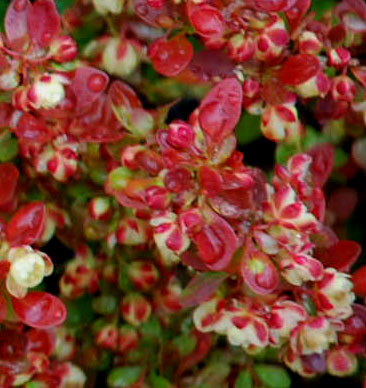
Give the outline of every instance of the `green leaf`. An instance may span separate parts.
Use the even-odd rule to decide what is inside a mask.
[[[292,144],[289,144],[281,143],[276,146],[275,157],[276,163],[283,165],[285,164],[290,157],[296,154],[298,150],[296,145]]]
[[[173,340],[174,345],[178,348],[179,354],[182,358],[183,357],[193,352],[196,346],[196,339],[193,335],[185,334],[186,335],[181,335],[177,337]]]
[[[347,163],[348,159],[349,158],[347,153],[343,150],[341,148],[337,148],[335,149],[334,158],[334,164],[333,168],[339,168],[343,166]]]
[[[67,315],[66,324],[69,326],[76,326],[88,324],[94,320],[94,315],[92,307],[92,297],[89,295],[85,295],[85,296],[71,301],[67,301],[65,304],[67,309]]]
[[[315,12],[316,16],[317,19],[321,18],[327,10],[331,9],[331,8],[337,4],[338,0],[314,0],[316,1],[312,1],[311,10]]]
[[[67,192],[72,198],[81,202],[84,202],[93,197],[93,194],[90,188],[85,184],[81,182],[78,182],[67,186]]]
[[[240,372],[235,382],[234,388],[252,388],[253,386],[253,384],[251,376],[249,372],[245,370]]]
[[[4,31],[4,27],[3,22],[4,24],[4,19],[7,8],[10,1],[5,0],[1,0],[0,3],[0,31],[2,32]]]
[[[227,273],[223,272],[205,272],[197,275],[191,280],[183,291],[180,298],[180,302],[183,307],[191,307],[199,304],[203,301],[207,299],[214,294],[217,289],[221,284],[227,277]]]
[[[10,161],[16,157],[18,153],[18,143],[17,139],[13,137],[10,131],[6,130],[0,134],[0,162],[6,162]]]
[[[118,305],[118,301],[116,296],[112,295],[101,295],[93,300],[92,303],[93,310],[100,314],[104,315],[113,313],[116,309]]]
[[[25,384],[25,388],[43,388],[44,386],[42,382],[34,382],[30,381]]]
[[[109,387],[114,388],[121,388],[128,387],[133,384],[137,382],[143,371],[143,368],[140,366],[127,366],[125,367],[119,367],[112,370],[109,374],[107,378],[107,382]]]
[[[171,388],[172,386],[172,384],[165,378],[161,376],[159,376],[154,372],[150,374],[150,378],[151,388]]]
[[[75,2],[75,0],[55,0],[56,6],[60,14],[64,13],[65,11],[73,6]]]
[[[242,116],[237,126],[235,131],[237,139],[240,144],[247,144],[261,137],[261,133],[260,126],[261,116],[257,115],[252,115],[246,112]]]
[[[140,327],[140,330],[143,337],[153,339],[160,339],[162,335],[162,329],[159,321],[157,317],[153,315],[148,321],[143,323]]]
[[[289,388],[291,385],[291,381],[290,377],[288,373],[284,368],[277,366],[262,364],[257,364],[254,368],[255,372],[262,383],[263,383],[269,388]]]

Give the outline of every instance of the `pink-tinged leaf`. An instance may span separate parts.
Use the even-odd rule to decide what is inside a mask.
[[[163,7],[155,8],[150,6],[146,0],[133,0],[133,7],[136,14],[140,18],[149,25],[156,27],[164,26],[167,22],[173,22],[178,16],[178,9],[176,5],[169,1],[165,1]]]
[[[330,228],[322,224],[316,234],[312,235],[312,240],[316,247],[320,249],[325,248],[329,248],[335,244],[339,241],[339,239],[334,231]]]
[[[220,10],[217,8],[206,3],[197,4],[193,1],[187,1],[187,10],[189,19],[191,24],[199,35],[206,38],[219,39],[223,35],[225,28],[225,20]]]
[[[27,24],[27,20],[28,14],[32,7],[32,6],[29,0],[13,0],[8,7],[6,13],[4,22],[4,26],[7,38],[12,48],[21,50],[22,46],[27,38],[28,30]]]
[[[55,4],[53,0],[38,0],[34,2],[34,3],[28,15],[28,30],[31,38],[33,42],[37,45],[42,48],[48,47],[51,43],[54,38],[59,34],[60,30],[60,23],[61,21]]]
[[[198,255],[190,251],[186,251],[181,255],[181,259],[183,263],[187,266],[189,266],[198,271],[209,271],[209,268],[202,261],[198,256]]]
[[[13,246],[22,245],[32,245],[42,234],[44,229],[46,213],[46,206],[41,202],[33,202],[21,207],[13,216],[7,225],[6,232],[7,241]]]
[[[66,319],[66,308],[60,299],[46,292],[29,292],[24,298],[20,299],[12,297],[12,305],[14,310],[20,321],[32,327],[44,329],[59,325]]]
[[[361,0],[343,0],[335,9],[335,13],[342,21],[346,27],[346,28],[351,30],[355,32],[364,32],[366,29],[366,4]]]
[[[250,6],[254,8],[259,11],[266,12],[282,12],[286,11],[295,5],[296,1],[297,0],[249,0],[248,2]]]
[[[114,81],[111,85],[108,91],[108,96],[114,106],[119,107],[123,107],[127,109],[131,110],[135,108],[142,108],[141,102],[139,98],[133,89],[122,81]]]
[[[228,266],[237,248],[238,240],[231,226],[224,219],[213,212],[207,210],[205,216],[206,223],[199,232],[194,235],[193,240],[196,245],[198,250],[198,254],[207,267],[211,270],[222,270]]]
[[[23,113],[18,122],[16,126],[13,130],[16,135],[20,140],[38,143],[43,144],[51,140],[52,136],[52,133],[47,126],[45,122],[42,118],[38,118],[28,113]]]
[[[0,295],[0,323],[2,322],[6,315],[7,308],[7,304],[6,301],[3,296]]]
[[[354,292],[357,296],[364,297],[366,296],[366,265],[363,265],[363,266],[357,269],[352,275],[352,282],[354,286]]]
[[[255,204],[254,198],[257,199],[254,194],[254,191],[249,189],[243,188],[244,189],[228,190],[224,190],[208,199],[214,210],[221,215],[226,218],[232,219],[236,219],[244,217],[248,212]]]
[[[349,104],[345,101],[336,101],[329,94],[324,98],[318,99],[316,103],[315,110],[316,119],[322,122],[332,120],[336,120],[341,118],[348,112],[349,108]]]
[[[323,186],[328,179],[331,173],[333,167],[334,159],[334,147],[330,144],[323,143],[325,144],[320,144],[313,147],[306,152],[312,157],[312,161],[310,169],[313,179],[314,183],[319,186]]]
[[[5,205],[10,202],[13,198],[15,194],[16,189],[19,177],[19,172],[15,165],[11,163],[2,163],[0,166],[0,206]]]
[[[297,0],[295,5],[289,9],[286,13],[286,16],[291,28],[295,28],[300,24],[311,5],[311,0]]]
[[[366,87],[366,66],[360,66],[356,67],[352,67],[351,70],[353,74],[361,84],[365,87]]]
[[[349,240],[340,240],[335,244],[328,248],[316,249],[314,256],[323,263],[325,267],[331,267],[336,269],[339,271],[348,272],[350,268],[356,261],[360,255],[362,250],[361,246],[356,242]]]
[[[80,67],[76,69],[70,87],[76,98],[76,111],[80,113],[87,108],[104,92],[107,87],[109,80],[108,75],[102,71],[99,70],[92,67],[84,66],[86,67]]]
[[[228,274],[223,272],[207,272],[198,274],[193,278],[191,280],[183,291],[180,297],[180,305],[185,308],[188,307],[192,307],[198,305],[207,300],[213,295],[218,288],[225,280],[228,276]]]
[[[324,373],[326,370],[327,365],[326,364],[326,358],[325,353],[319,354],[314,353],[314,354],[303,356],[301,358],[302,363],[306,369],[312,372],[319,373]]]
[[[193,352],[182,358],[176,370],[176,376],[178,377],[186,371],[190,369],[196,365],[205,358],[208,353],[211,349],[212,341],[211,333],[202,333],[195,330],[194,334],[196,338],[196,344],[195,348]]]
[[[279,79],[283,84],[293,86],[299,85],[307,81],[311,78],[315,76],[321,70],[321,66],[320,62],[316,56],[308,54],[300,54],[289,57],[282,66],[278,74]]]
[[[151,44],[149,48],[148,53],[153,65],[154,69],[159,73],[169,77],[176,76],[188,66],[193,56],[193,48],[191,44],[184,35],[178,35],[168,40],[164,38],[158,39]]]
[[[220,82],[215,86],[211,90],[202,101],[199,107],[199,123],[205,134],[219,143],[233,131],[240,118],[242,103],[242,87],[236,78],[229,78]]]
[[[268,255],[254,248],[252,243],[248,243],[244,250],[241,267],[241,272],[245,282],[251,290],[258,294],[266,295],[271,293],[279,286],[279,275],[276,267]]]
[[[11,104],[5,103],[0,103],[0,128],[7,127],[9,126],[10,121],[13,110]]]
[[[356,190],[352,188],[346,187],[341,187],[332,192],[329,199],[328,204],[328,209],[335,213],[335,214],[339,220],[347,220],[351,216],[355,209],[357,205],[358,201],[358,194]]]
[[[202,51],[195,52],[193,58],[188,67],[188,68],[196,77],[202,81],[210,81],[216,78],[226,78],[233,77],[234,75],[235,64],[228,58],[229,57],[220,50],[200,50]]]

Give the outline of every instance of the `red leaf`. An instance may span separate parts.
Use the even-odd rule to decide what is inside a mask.
[[[7,127],[9,126],[10,121],[12,113],[13,113],[13,109],[11,104],[5,103],[0,102],[0,128]]]
[[[171,21],[175,16],[177,10],[177,6],[171,2],[165,1],[163,7],[156,8],[149,6],[146,0],[133,0],[133,7],[136,14],[139,17],[148,24],[157,27],[163,26],[164,22]]]
[[[28,29],[27,24],[27,20],[28,14],[32,7],[32,6],[29,0],[13,0],[8,7],[6,13],[4,22],[4,26],[7,38],[9,42],[14,49],[21,49],[23,44],[27,37]]]
[[[329,199],[328,206],[329,210],[333,211],[339,220],[347,220],[351,215],[354,211],[357,205],[358,201],[358,194],[356,190],[352,188],[346,187],[341,187],[332,192]]]
[[[7,305],[6,301],[2,295],[0,295],[0,323],[2,322],[5,317],[7,309]]]
[[[269,256],[260,251],[259,251],[252,247],[250,243],[245,249],[241,269],[242,275],[244,280],[251,290],[258,294],[266,295],[271,293],[279,286],[279,275],[276,267]]]
[[[242,88],[239,82],[234,78],[229,78],[220,82],[214,87],[211,90],[202,101],[199,107],[199,122],[204,132],[217,142],[219,143],[233,131],[240,118],[242,102]]]
[[[363,265],[363,266],[357,269],[352,275],[352,281],[354,285],[354,291],[357,296],[365,297],[366,295],[366,265]]]
[[[227,267],[231,260],[233,255],[237,248],[237,238],[233,230],[227,221],[226,221],[215,213],[211,211],[207,211],[205,217],[207,224],[204,225],[200,232],[196,233],[193,238],[198,250],[198,254],[205,264],[210,270],[221,270]]]
[[[290,25],[293,29],[297,27],[301,22],[303,18],[309,9],[311,5],[311,0],[297,0],[296,4],[287,11],[286,14],[287,19]]]
[[[34,116],[28,113],[23,113],[19,120],[15,129],[13,130],[17,137],[22,140],[40,143],[45,143],[51,140],[52,134],[48,127],[43,119],[34,117]]]
[[[111,100],[112,104],[118,107],[122,106],[129,109],[138,108],[142,108],[141,102],[139,98],[133,89],[123,82],[121,81],[114,81],[109,88],[108,95]]]
[[[294,6],[296,2],[296,0],[249,0],[249,4],[257,10],[265,12],[282,12],[287,10]]]
[[[151,58],[154,69],[159,73],[170,77],[175,76],[185,69],[190,62],[193,56],[193,48],[191,44],[184,35],[178,35],[169,40],[162,38],[155,41],[149,46],[149,57]]]
[[[305,82],[317,74],[321,70],[321,66],[320,62],[316,56],[308,54],[300,54],[289,57],[282,66],[280,70],[278,75],[280,80],[283,84],[288,85],[294,86],[299,85]]]
[[[227,278],[228,274],[221,272],[207,272],[198,274],[193,278],[191,280],[183,291],[180,297],[180,305],[183,307],[190,307],[198,305],[207,300],[212,296],[223,281]]]
[[[366,87],[366,66],[360,66],[356,67],[352,67],[351,70],[353,74],[361,84],[365,87]]]
[[[84,66],[86,67],[80,67],[76,69],[70,88],[73,92],[76,98],[76,111],[80,113],[86,108],[90,106],[105,90],[108,84],[109,79],[106,73],[92,67]]]
[[[218,39],[219,37],[223,35],[225,28],[225,21],[223,16],[219,9],[206,3],[201,4],[197,4],[193,1],[188,1],[187,6],[188,16],[191,24],[199,35],[206,38]]]
[[[36,44],[41,48],[48,47],[54,38],[59,34],[60,30],[60,18],[57,9],[53,0],[37,0],[33,5],[28,15],[28,30],[30,34],[32,41]]]
[[[306,152],[312,157],[312,163],[310,168],[313,178],[314,183],[319,186],[323,186],[328,179],[331,173],[333,167],[334,159],[334,149],[332,145],[324,143],[314,146]]]
[[[32,327],[39,328],[47,328],[59,325],[66,319],[66,308],[60,299],[46,292],[29,292],[24,298],[20,299],[12,297],[12,305],[14,310],[20,321]]]
[[[202,81],[206,81],[206,82],[218,77],[221,78],[226,78],[233,77],[234,73],[235,65],[221,50],[200,50],[202,51],[195,52],[193,58],[188,67],[189,70],[198,78]]]
[[[350,268],[356,261],[361,253],[362,248],[359,244],[353,241],[349,240],[341,240],[336,243],[329,248],[317,249],[315,252],[315,257],[323,263],[325,267],[332,267],[340,271],[347,272]]]
[[[190,369],[197,364],[206,357],[211,348],[212,342],[211,333],[202,333],[195,330],[194,334],[196,338],[196,344],[195,348],[192,353],[182,358],[180,362],[176,371],[176,375],[177,377],[181,375],[186,371]]]
[[[20,245],[31,245],[42,235],[44,228],[46,213],[45,205],[41,202],[33,202],[23,206],[13,215],[8,224],[6,230],[7,241],[13,246]]]
[[[19,177],[19,172],[17,168],[13,164],[9,163],[2,163],[0,166],[0,207],[8,203],[13,199],[17,185]]]

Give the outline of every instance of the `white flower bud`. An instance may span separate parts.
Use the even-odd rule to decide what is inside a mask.
[[[97,12],[103,15],[110,13],[115,14],[119,14],[122,12],[124,1],[122,0],[92,0],[95,8]]]

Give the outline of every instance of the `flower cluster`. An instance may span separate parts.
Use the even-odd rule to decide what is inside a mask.
[[[0,387],[55,388],[104,386],[138,388],[218,388],[244,386],[287,388],[292,383],[285,367],[308,379],[325,373],[340,377],[354,375],[365,354],[366,308],[355,299],[366,296],[366,265],[349,274],[361,253],[361,245],[348,239],[346,226],[360,199],[353,187],[341,187],[366,170],[366,69],[362,64],[362,48],[366,38],[366,4],[361,0],[342,0],[319,15],[310,0],[255,0],[216,2],[205,0],[71,0],[66,5],[50,0],[11,0],[2,19],[0,42]],[[261,162],[270,156],[260,148],[276,142],[275,165],[270,167]],[[176,113],[181,98],[195,106],[187,111]],[[247,161],[256,141],[260,141],[255,161]]]

